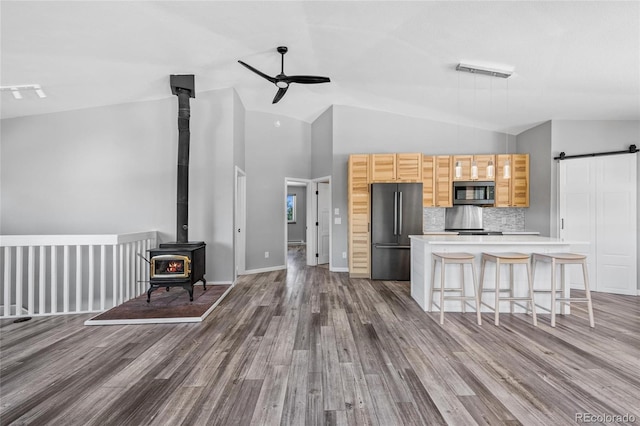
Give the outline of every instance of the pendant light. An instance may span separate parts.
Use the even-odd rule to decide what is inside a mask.
[[[472,161],[471,170],[471,179],[478,179],[478,169],[477,164],[475,160]]]
[[[460,179],[462,176],[462,167],[460,161],[456,161],[455,166],[455,177],[456,179]]]
[[[511,179],[511,167],[509,158],[507,158],[504,165],[503,172],[503,179]],[[508,80],[506,80],[505,113],[505,117],[507,117],[508,109],[508,99],[509,89]],[[505,129],[505,153],[508,154],[508,134]]]
[[[490,161],[489,159],[486,171],[487,178],[492,179],[494,179],[495,176],[494,175],[495,172],[494,163],[491,159]]]

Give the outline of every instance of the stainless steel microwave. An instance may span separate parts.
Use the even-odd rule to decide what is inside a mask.
[[[457,181],[453,183],[453,205],[466,205],[493,206],[495,203],[495,182],[491,181]]]

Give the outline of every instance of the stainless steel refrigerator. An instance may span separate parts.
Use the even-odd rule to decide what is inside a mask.
[[[372,279],[399,280],[410,280],[410,242],[409,235],[423,235],[422,222],[423,215],[422,198],[422,183],[381,183],[372,185],[371,219],[372,229],[371,272]]]

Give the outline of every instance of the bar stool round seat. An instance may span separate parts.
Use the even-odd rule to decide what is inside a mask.
[[[477,286],[476,271],[474,262],[475,256],[469,253],[440,253],[434,252],[432,255],[432,267],[429,312],[434,305],[440,310],[440,324],[444,324],[444,304],[445,300],[456,300],[460,301],[462,305],[461,310],[465,313],[465,306],[472,301],[474,302],[474,307],[476,311],[478,325],[481,325],[480,301]],[[445,277],[446,265],[454,265],[456,264],[460,265],[460,287],[447,287]],[[474,294],[469,296],[465,294],[464,268],[467,264],[471,266]],[[435,270],[438,262],[440,262],[440,283],[439,287],[435,287]],[[434,292],[440,292],[439,305],[436,304],[434,298]],[[453,296],[445,295],[445,293],[459,293],[459,295]]]
[[[537,320],[533,295],[533,284],[530,265],[530,254],[511,252],[506,252],[504,253],[482,253],[481,262],[481,270],[479,288],[479,296],[481,305],[486,306],[495,312],[494,319],[494,325],[499,326],[500,301],[510,301],[510,313],[513,313],[514,304],[523,307],[527,313],[531,310],[533,326],[537,326]],[[514,265],[521,264],[526,265],[528,286],[528,296],[514,296]],[[484,288],[484,282],[485,268],[488,261],[496,264],[496,279],[494,288]],[[502,288],[500,281],[500,270],[502,265],[509,265],[509,288]],[[495,298],[494,307],[481,301],[483,292],[495,292]],[[515,302],[527,302],[527,307]],[[505,292],[509,292],[508,296],[500,296]]]
[[[556,319],[557,303],[560,302],[561,315],[565,315],[565,307],[572,302],[583,302],[587,303],[587,307],[590,327],[595,328],[592,302],[590,293],[589,282],[586,260],[587,256],[582,254],[570,253],[533,253],[532,256],[533,265],[532,280],[535,279],[536,266],[538,262],[546,262],[551,263],[551,287],[547,289],[536,289],[535,293],[551,293],[551,301],[550,310],[552,327],[556,327]],[[585,297],[564,297],[565,293],[565,265],[581,265],[583,274],[583,282],[585,290]],[[560,286],[558,289],[556,272],[558,264],[560,267]],[[557,296],[560,292],[560,297]]]

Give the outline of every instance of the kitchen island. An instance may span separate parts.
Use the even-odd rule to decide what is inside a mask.
[[[424,311],[431,311],[429,296],[431,284],[432,264],[431,252],[465,252],[474,254],[478,280],[480,279],[481,253],[519,252],[528,254],[535,253],[551,253],[570,252],[573,243],[554,238],[531,235],[473,236],[443,235],[411,235],[411,295]],[[540,261],[537,266],[534,282],[534,289],[550,289],[551,265]],[[514,273],[515,296],[525,296],[528,290],[526,268],[515,264]],[[445,287],[457,287],[460,282],[460,268],[456,266],[447,266]],[[484,284],[485,288],[494,288],[496,275],[495,264],[487,263],[485,271]],[[550,294],[536,292],[535,303],[546,309],[550,309]],[[474,294],[470,267],[465,267],[465,290],[467,295]],[[461,302],[449,300],[445,302],[445,312],[461,312]],[[502,266],[501,271],[501,287],[508,287],[508,267]],[[483,301],[493,306],[494,292],[483,294]],[[568,297],[571,267],[567,267],[565,297]],[[509,312],[509,302],[501,302],[500,312]],[[514,312],[524,312],[524,309],[516,305]],[[435,279],[439,280],[440,266],[438,266]],[[543,309],[537,309],[538,313],[544,314],[549,312]],[[466,305],[467,312],[473,312],[474,308]],[[481,311],[492,312],[485,305]],[[569,314],[568,305],[564,313]]]

